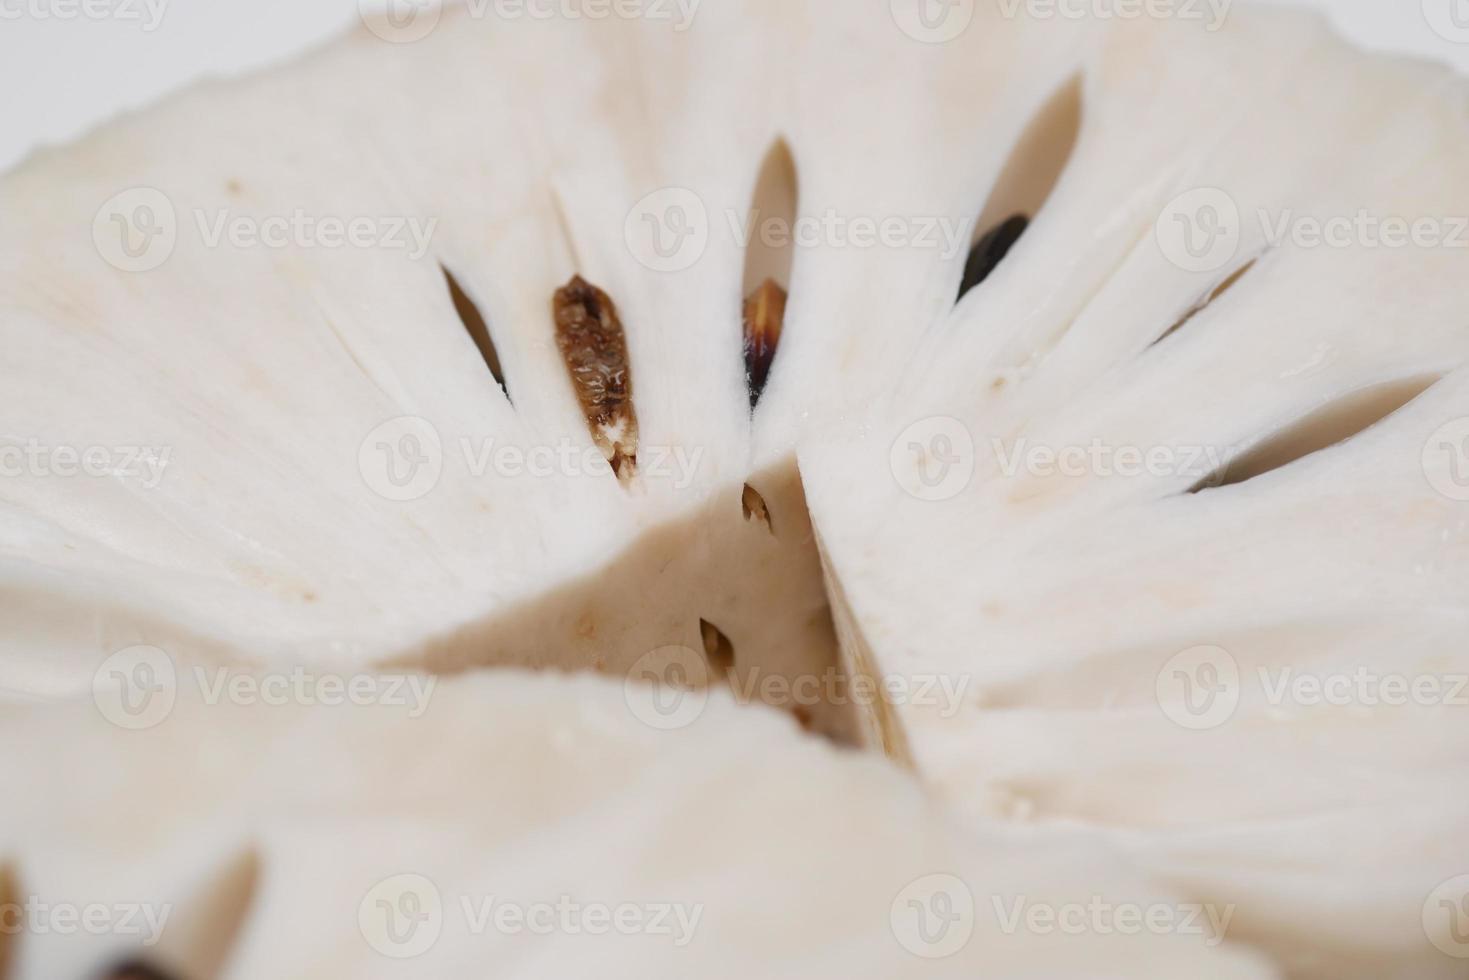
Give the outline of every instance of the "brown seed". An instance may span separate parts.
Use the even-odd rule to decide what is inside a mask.
[[[764,390],[781,335],[788,296],[787,291],[772,279],[766,279],[744,302],[743,312],[745,357],[751,404],[752,409]]]
[[[614,303],[605,292],[576,275],[554,295],[554,313],[557,343],[595,442],[611,462],[620,479],[629,479],[635,471],[638,430],[632,399],[632,386],[625,334]]]

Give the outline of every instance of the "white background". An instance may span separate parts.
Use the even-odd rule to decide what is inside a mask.
[[[356,24],[359,0],[105,0],[136,5],[141,15],[148,3],[165,5],[158,29],[144,32],[137,21],[71,19],[36,16],[31,10],[59,10],[82,0],[0,0],[0,170],[6,169],[41,144],[70,141],[118,112],[142,107],[204,75],[232,73],[263,66],[314,47]],[[1442,16],[1457,3],[1461,22],[1469,26],[1469,0],[1292,0],[1328,11],[1341,30],[1365,46],[1415,54],[1451,63],[1469,73],[1469,41],[1456,43],[1433,32],[1425,9],[1437,9]],[[839,9],[853,0],[828,0]],[[370,5],[387,0],[361,0]]]

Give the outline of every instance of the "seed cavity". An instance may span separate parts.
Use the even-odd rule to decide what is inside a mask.
[[[1243,279],[1257,264],[1260,257],[1251,259],[1225,279],[1196,303],[1149,346],[1155,346],[1179,331],[1206,309],[1216,302]]]
[[[1342,444],[1404,409],[1441,379],[1438,375],[1382,383],[1354,392],[1310,414],[1263,441],[1191,489],[1190,493],[1196,494],[1212,489],[1238,485],[1283,468],[1309,456]]]
[[[751,204],[751,225],[756,233],[751,235],[746,252],[742,292],[747,296],[768,278],[788,287],[791,280],[795,251],[794,235],[789,234],[762,234],[763,230],[790,230],[798,218],[799,196],[799,181],[793,155],[785,139],[777,139],[765,154],[756,183]]]
[[[557,343],[593,439],[621,481],[626,482],[635,475],[638,440],[638,426],[633,405],[629,357],[624,330],[612,299],[603,291],[577,275],[555,293],[553,306]]]
[[[795,238],[788,231],[795,226],[799,213],[799,181],[793,155],[785,139],[777,139],[768,150],[760,168],[750,208],[750,225],[753,230],[746,251],[742,291],[745,362],[751,409],[755,408],[764,390],[777,350],[795,260]],[[766,229],[787,232],[782,234],[765,234]]]
[[[440,267],[446,281],[454,308],[463,326],[474,343],[491,374],[509,399],[510,396],[498,353],[487,322],[480,309],[451,271],[441,263]]]
[[[763,525],[767,530],[773,533],[773,527],[768,507],[762,495],[749,484],[744,484],[742,499],[742,508],[744,519],[748,522],[753,520]]]
[[[708,662],[716,675],[722,678],[727,676],[733,670],[735,663],[735,652],[732,642],[718,627],[706,620],[700,619],[700,627],[702,640]]]
[[[776,355],[783,326],[787,300],[787,291],[771,279],[767,279],[744,301],[743,311],[745,363],[751,410],[755,408],[764,390]]]
[[[244,933],[246,923],[256,903],[261,873],[261,864],[258,853],[253,850],[246,850],[235,857],[211,882],[206,890],[194,896],[190,901],[191,913],[200,932],[212,938],[203,954],[207,960],[196,967],[203,976],[225,976],[231,953],[236,949]]]
[[[1083,84],[1080,74],[1069,78],[1038,110],[1012,150],[977,221],[974,238],[958,293],[960,299],[990,276],[1016,244],[1053,193],[1075,150],[1083,120]]]

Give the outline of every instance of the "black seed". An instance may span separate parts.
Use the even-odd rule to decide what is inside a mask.
[[[972,248],[967,261],[959,293],[961,299],[971,290],[984,282],[999,265],[1028,228],[1029,220],[1026,216],[1017,214],[1011,217],[984,235]]]

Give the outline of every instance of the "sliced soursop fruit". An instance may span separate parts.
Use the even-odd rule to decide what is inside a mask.
[[[996,830],[977,835],[953,824],[916,783],[877,757],[841,752],[815,739],[792,740],[790,722],[713,697],[699,718],[675,737],[638,721],[618,684],[597,678],[535,678],[509,674],[444,681],[409,716],[399,707],[351,708],[234,706],[181,696],[166,720],[125,737],[89,705],[12,709],[0,721],[7,744],[33,747],[0,760],[7,803],[0,817],[0,847],[11,895],[26,898],[31,927],[6,937],[14,980],[127,975],[124,968],[183,978],[582,976],[639,977],[1191,977],[1264,980],[1278,975],[1250,952],[1225,943],[1206,917],[1073,835]],[[108,936],[48,930],[57,908],[142,909]],[[1190,927],[1165,933],[1133,926],[1107,909],[1171,916]],[[1105,928],[1024,929],[1034,910]]]
[[[923,329],[889,393],[849,409],[803,445],[802,468],[853,671],[883,678],[962,677],[964,704],[891,700],[866,714],[870,733],[967,812],[1095,829],[1189,892],[1239,904],[1236,933],[1275,949],[1294,976],[1455,976],[1463,967],[1462,901],[1469,881],[1469,653],[1469,233],[1469,88],[1430,65],[1364,58],[1328,37],[1313,20],[1236,12],[1229,29],[1205,40],[1181,30],[1114,30],[1088,63],[1083,126],[1066,170],[1028,230],[986,282]],[[936,303],[957,274],[929,288]]]
[[[1469,326],[1462,171],[1469,110],[1464,82],[1430,66],[1363,57],[1302,15],[1233,8],[1224,26],[1195,19],[1039,17],[1022,5],[952,4],[943,23],[924,1],[746,0],[702,6],[691,23],[614,18],[498,20],[448,8],[421,32],[391,21],[266,76],[205,86],[66,149],[41,153],[0,183],[0,326],[7,469],[0,497],[0,690],[17,700],[89,698],[146,646],[187,686],[196,669],[455,672],[485,666],[675,672],[790,710],[814,729],[908,763],[975,827],[1010,820],[1120,846],[1194,902],[1238,906],[1228,935],[1265,946],[1296,976],[1454,976],[1456,881],[1469,870],[1466,712],[1450,679],[1466,672],[1465,436]],[[1302,705],[1293,677],[1438,677],[1450,690],[1405,704]]]
[[[833,21],[823,4],[758,2],[711,5],[686,32],[656,20],[534,18],[508,23],[447,9],[434,31],[410,44],[383,25],[259,79],[204,86],[62,151],[41,153],[0,183],[0,245],[8,432],[29,447],[139,448],[112,454],[105,476],[61,481],[24,468],[4,485],[5,688],[47,698],[85,690],[100,659],[138,642],[202,661],[423,665],[440,672],[490,663],[625,670],[647,651],[669,644],[714,648],[749,680],[834,677],[837,648],[792,452],[806,413],[837,393],[880,389],[923,317],[835,319],[851,275],[877,263],[895,288],[928,271],[934,244],[962,258],[973,213],[931,214],[922,249],[804,248],[798,266],[771,220],[811,215],[868,222],[933,212],[935,186],[963,184],[966,209],[1031,111],[1077,71],[1085,26],[985,18],[953,46],[915,42],[882,3]],[[323,247],[319,222],[373,219],[379,248]],[[823,703],[799,706],[820,731],[852,739],[852,711]],[[751,305],[768,278],[792,303]],[[964,118],[949,126],[938,110],[952,103]]]

